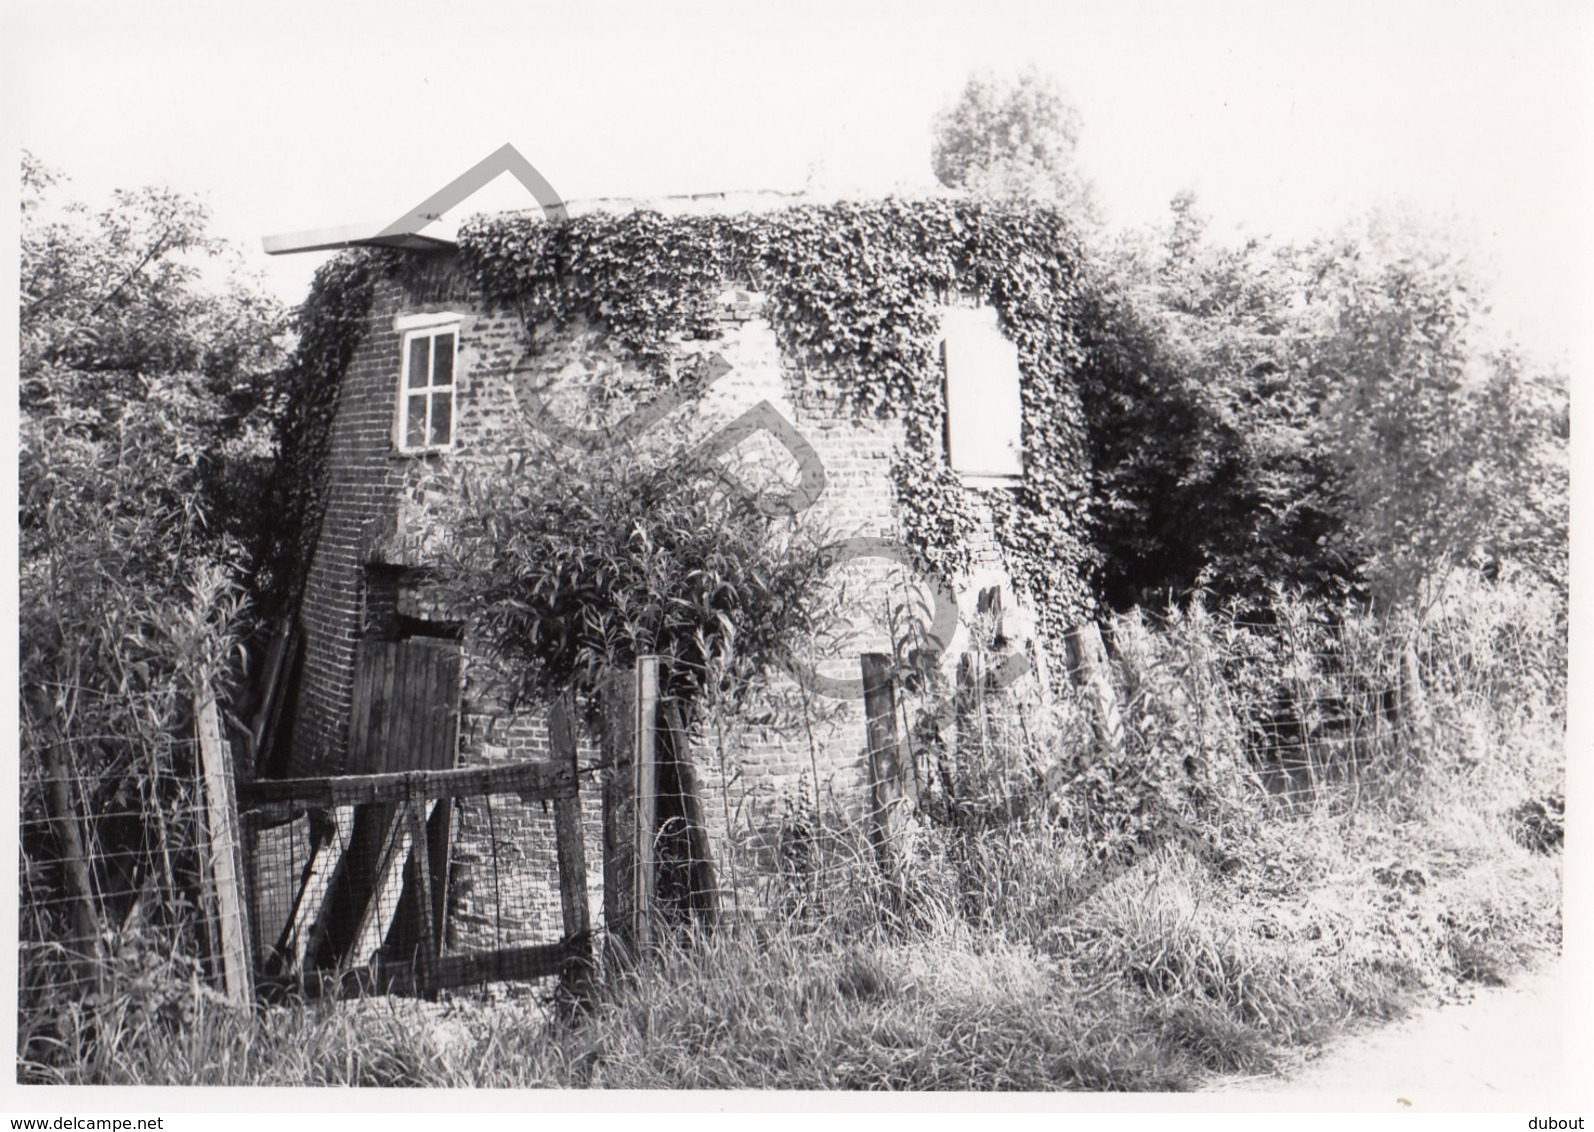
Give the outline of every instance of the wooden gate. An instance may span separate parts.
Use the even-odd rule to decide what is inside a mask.
[[[238,791],[246,830],[273,827],[319,813],[346,831],[349,813],[361,807],[390,809],[394,815],[381,844],[366,859],[372,870],[356,869],[354,840],[329,834],[300,875],[295,914],[259,982],[302,986],[313,991],[431,994],[441,989],[494,981],[560,975],[572,986],[584,979],[592,958],[584,849],[581,838],[577,776],[573,759],[535,761],[495,767],[263,781],[241,784]],[[556,815],[557,855],[564,936],[555,943],[442,955],[441,889],[449,882],[437,869],[437,843],[423,816],[445,801],[485,795],[513,795],[525,801],[552,801]],[[413,891],[413,926],[405,923],[404,901],[393,907],[370,892],[361,901],[353,880],[360,873],[404,885],[405,894]]]
[[[573,731],[560,708],[553,759],[478,769],[455,769],[461,670],[458,642],[434,638],[362,641],[357,659],[349,737],[349,775],[241,783],[238,791],[247,844],[255,848],[256,907],[264,887],[292,892],[266,920],[271,926],[257,939],[260,982],[319,990],[389,991],[429,995],[445,988],[483,982],[562,974],[569,983],[583,979],[592,958]],[[557,943],[444,955],[455,799],[508,794],[526,802],[554,804],[564,938]],[[275,865],[260,858],[266,845],[302,847]]]

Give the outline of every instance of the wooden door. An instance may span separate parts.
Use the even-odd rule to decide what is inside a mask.
[[[440,638],[415,637],[401,640],[361,640],[357,659],[350,727],[348,774],[377,773],[422,769],[451,769],[454,762],[459,713],[461,654],[459,642]]]
[[[368,956],[370,942],[381,939],[383,955],[413,964],[418,975],[439,953],[446,912],[446,893],[452,802],[445,800],[425,809],[417,826],[425,831],[421,842],[413,845],[407,807],[388,804],[358,807],[347,865],[350,905],[363,907],[360,931],[339,947],[339,954],[359,964]],[[460,699],[461,652],[459,642],[438,638],[416,637],[399,640],[363,639],[358,654],[352,706],[348,770],[354,774],[454,768]],[[402,840],[402,852],[390,852]]]

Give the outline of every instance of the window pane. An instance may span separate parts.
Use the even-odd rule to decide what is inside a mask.
[[[999,329],[994,310],[956,308],[943,315],[948,458],[953,470],[967,474],[1011,478],[1023,476],[1021,379],[1017,349]]]
[[[447,386],[452,384],[455,343],[454,333],[437,335],[434,339],[435,344],[432,385],[437,386]]]
[[[429,443],[433,445],[446,446],[451,442],[452,393],[445,392],[432,395],[431,437]]]
[[[412,388],[424,387],[429,384],[428,360],[430,339],[424,336],[418,335],[410,339],[407,385]]]
[[[407,417],[405,435],[405,447],[416,448],[424,446],[426,438],[426,419],[427,397],[423,395],[412,395],[407,398]]]

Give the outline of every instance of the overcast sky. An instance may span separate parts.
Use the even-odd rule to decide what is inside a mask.
[[[1401,201],[1459,222],[1496,266],[1500,307],[1540,349],[1557,352],[1571,345],[1590,297],[1579,265],[1589,259],[1591,5],[1571,3],[1382,2],[1378,3],[794,4],[321,4],[51,3],[4,0],[4,103],[15,140],[72,178],[75,193],[98,202],[114,187],[158,182],[198,194],[212,207],[217,233],[240,242],[283,298],[298,299],[320,255],[267,261],[260,236],[363,220],[387,221],[508,141],[568,198],[754,188],[892,191],[928,183],[929,123],[976,67],[1011,73],[1033,63],[1066,85],[1086,123],[1079,161],[1097,185],[1111,225],[1156,220],[1175,191],[1192,186],[1221,225],[1296,237],[1323,230],[1378,202]],[[518,188],[482,198],[490,205],[529,203]]]

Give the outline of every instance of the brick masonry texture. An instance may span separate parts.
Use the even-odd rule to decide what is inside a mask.
[[[440,461],[501,460],[515,451],[516,422],[533,393],[567,423],[591,412],[589,393],[600,385],[645,391],[650,383],[600,329],[585,325],[536,327],[536,352],[517,313],[491,311],[465,293],[446,258],[431,268],[425,295],[415,295],[391,278],[379,283],[361,344],[344,378],[330,447],[328,501],[300,616],[306,651],[290,768],[297,775],[347,770],[349,717],[357,645],[367,625],[391,624],[395,611],[424,618],[430,614],[402,585],[397,594],[369,568],[418,566],[426,559],[420,536],[430,506],[424,475]],[[802,387],[753,294],[730,292],[717,340],[681,342],[678,357],[717,353],[733,368],[660,430],[694,444],[764,400],[780,411],[815,449],[826,472],[826,486],[810,517],[838,536],[897,536],[891,467],[904,441],[901,422],[852,419]],[[723,874],[734,842],[740,865],[767,865],[780,816],[801,798],[857,817],[868,797],[862,700],[811,702],[808,720],[741,718],[723,746],[710,734],[695,755]],[[509,945],[558,937],[559,913],[551,816],[514,798],[474,799],[460,810],[452,891],[454,931],[479,946]],[[445,454],[401,455],[393,443],[403,341],[394,316],[446,311],[460,315],[453,450]],[[891,652],[890,603],[901,605],[909,580],[893,564],[869,558],[835,570],[834,612],[843,636],[820,671],[855,678],[861,651]],[[467,641],[459,748],[460,766],[545,757],[549,748],[541,710],[509,712],[492,695],[486,659],[472,653]],[[768,436],[753,436],[724,458],[745,483],[794,482],[796,461]],[[961,612],[967,619],[980,588],[1009,585],[988,521],[970,578],[956,579]],[[594,914],[601,905],[601,850],[595,777],[584,774],[589,880]],[[944,663],[950,673],[967,631],[961,629]],[[789,700],[799,696],[795,681],[777,679]],[[598,754],[584,746],[581,759],[590,771]],[[441,293],[450,301],[422,302]]]

